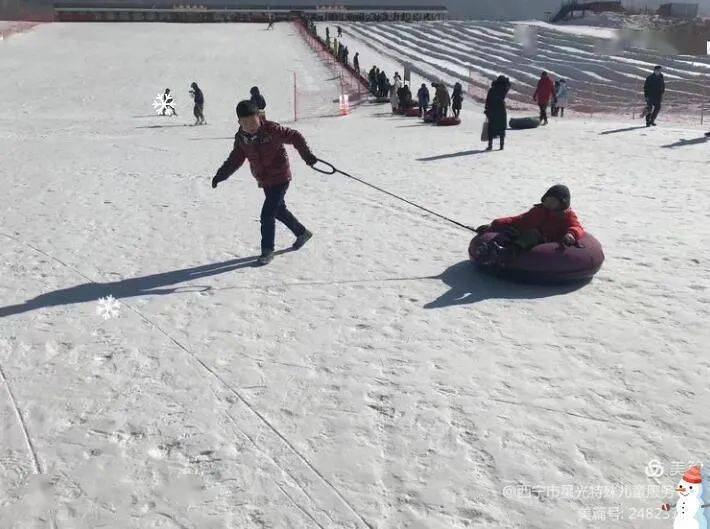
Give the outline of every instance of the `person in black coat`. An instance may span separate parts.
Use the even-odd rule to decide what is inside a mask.
[[[198,86],[196,82],[191,82],[191,88],[190,93],[194,99],[194,115],[196,119],[195,125],[201,125],[205,124],[205,119],[203,114],[204,104],[204,96],[202,90]]]
[[[359,52],[356,52],[353,58],[353,67],[355,71],[359,74],[360,73],[359,58]]]
[[[402,88],[402,95],[399,102],[401,107],[406,109],[411,108],[414,106],[412,95],[409,85],[405,84]]]
[[[426,114],[429,104],[430,100],[430,94],[427,87],[423,82],[417,93],[418,100],[420,109],[420,117],[423,117],[424,114]]]
[[[386,96],[389,92],[389,82],[386,73],[382,69],[378,75],[378,97]]]
[[[660,111],[663,95],[665,91],[665,84],[661,66],[656,66],[653,73],[648,76],[644,84],[644,96],[646,100],[646,110],[645,115],[647,127],[656,126],[655,121]]]
[[[455,117],[458,118],[462,107],[462,102],[463,98],[462,93],[462,86],[459,82],[455,83],[455,84],[451,99],[452,101],[452,110]]]
[[[507,125],[507,112],[505,104],[505,99],[510,88],[510,79],[502,75],[492,82],[492,85],[488,92],[485,105],[485,114],[488,120],[488,151],[492,150],[493,137],[500,137],[500,150],[504,149],[505,136]]]
[[[266,102],[264,98],[260,93],[260,91],[258,87],[255,86],[250,89],[251,96],[250,101],[255,104],[258,110],[259,115],[263,118],[265,117],[265,112]]]
[[[372,67],[368,74],[369,87],[370,91],[373,95],[376,95],[377,87],[377,76],[378,76],[375,65],[374,67],[373,65]]]

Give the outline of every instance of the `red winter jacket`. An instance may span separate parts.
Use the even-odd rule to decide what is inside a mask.
[[[568,233],[572,234],[578,241],[585,233],[574,211],[570,208],[560,211],[549,210],[541,205],[536,205],[527,212],[517,216],[500,218],[493,221],[491,225],[495,228],[506,227],[513,227],[522,232],[535,229],[539,230],[546,241],[554,242],[559,241]]]
[[[244,163],[245,159],[249,160],[252,174],[258,182],[260,187],[270,187],[291,181],[291,174],[288,156],[283,144],[292,144],[297,150],[306,163],[315,162],[315,157],[310,150],[304,138],[298,131],[284,127],[274,122],[263,120],[261,126],[256,134],[252,136],[240,129],[235,136],[234,146],[232,152],[217,172],[215,179],[217,183],[227,179]]]
[[[541,78],[538,82],[536,90],[533,97],[538,103],[542,105],[546,105],[550,100],[554,92],[554,84],[549,76],[541,77]]]

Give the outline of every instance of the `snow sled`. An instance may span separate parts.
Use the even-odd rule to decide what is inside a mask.
[[[404,115],[408,117],[419,117],[420,115],[420,108],[418,107],[412,107],[404,110]]]
[[[599,271],[604,260],[604,255],[601,245],[598,240],[589,233],[585,233],[575,246],[568,247],[556,242],[539,244],[503,266],[499,264],[484,265],[476,261],[476,251],[481,244],[490,241],[501,233],[492,229],[473,238],[469,246],[469,255],[471,260],[478,268],[484,272],[516,281],[539,284],[562,284],[588,281]]]
[[[460,124],[461,120],[458,118],[454,116],[448,116],[450,117],[445,117],[438,120],[437,123],[438,126],[455,126]]]
[[[540,126],[540,122],[539,118],[535,117],[529,117],[525,118],[511,118],[509,121],[509,125],[511,129],[516,130],[531,129],[536,128]]]

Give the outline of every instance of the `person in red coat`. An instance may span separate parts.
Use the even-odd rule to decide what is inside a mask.
[[[252,101],[246,100],[238,104],[236,110],[240,127],[235,137],[233,150],[212,179],[212,187],[216,188],[219,183],[229,178],[248,159],[250,163],[251,172],[260,187],[264,189],[265,199],[261,213],[261,254],[258,261],[262,264],[267,264],[273,259],[276,218],[285,225],[297,236],[292,248],[298,249],[312,237],[312,233],[304,227],[286,207],[285,195],[292,177],[287,153],[283,144],[290,144],[294,146],[308,166],[312,166],[318,161],[309,148],[303,136],[297,131],[266,120],[259,115],[258,108]]]
[[[535,205],[528,211],[520,215],[495,219],[491,224],[481,226],[476,230],[479,234],[491,229],[501,231],[501,235],[488,243],[480,245],[477,257],[485,264],[507,261],[539,244],[550,242],[559,242],[566,245],[574,245],[584,234],[584,230],[575,213],[570,207],[571,196],[569,190],[566,186],[558,184],[551,187],[541,198],[541,203]]]
[[[554,84],[547,72],[543,71],[534,93],[533,98],[538,104],[540,109],[540,120],[542,125],[548,125],[547,107],[554,94]]]

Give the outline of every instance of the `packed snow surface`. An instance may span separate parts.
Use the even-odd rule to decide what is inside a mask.
[[[670,527],[660,509],[689,461],[703,461],[710,445],[709,385],[710,227],[707,142],[700,128],[667,122],[663,113],[656,128],[646,129],[629,117],[569,116],[532,131],[509,131],[505,152],[481,152],[482,107],[466,99],[460,127],[434,127],[390,114],[388,105],[363,104],[347,116],[293,121],[292,71],[312,87],[334,76],[286,23],[266,32],[263,25],[95,24],[45,24],[0,43],[0,189],[0,527],[80,529],[366,528],[391,529]],[[530,208],[553,183],[566,183],[583,225],[603,243],[607,261],[593,282],[580,287],[542,287],[510,283],[479,274],[467,260],[471,233],[339,174],[325,176],[310,170],[290,148],[293,176],[288,206],[316,236],[298,252],[280,251],[269,267],[253,267],[259,248],[259,214],[263,195],[245,166],[214,190],[209,181],[230,151],[236,126],[234,108],[254,84],[266,95],[268,117],[302,131],[316,155],[355,176],[462,223],[476,225]],[[420,29],[394,27],[396,47],[386,50],[378,44],[385,30],[357,24],[352,34],[372,37],[374,47],[362,48],[361,64],[401,69],[397,50],[423,54],[438,45]],[[204,91],[207,126],[193,128],[188,85],[196,80]],[[151,101],[168,86],[175,95],[178,117],[156,116]],[[667,470],[654,482],[645,471],[653,459]],[[286,251],[293,237],[279,226],[276,246]],[[455,24],[450,31],[474,41],[479,36]],[[527,74],[514,63],[508,71],[521,80]]]

